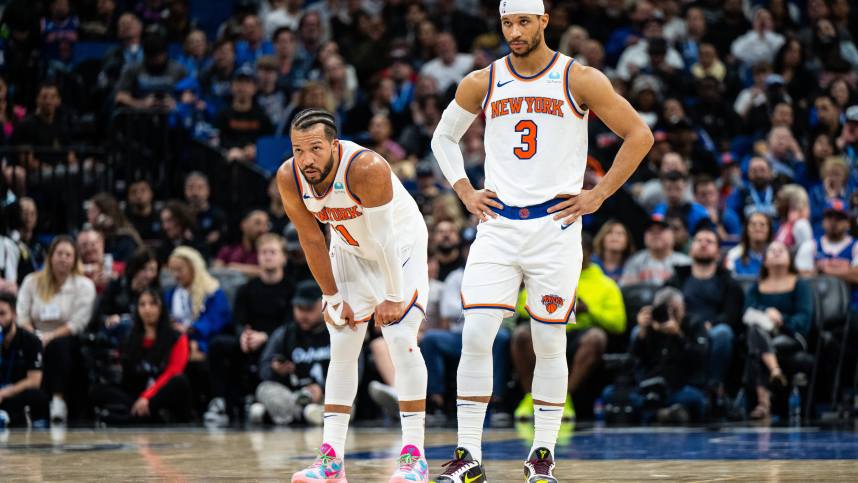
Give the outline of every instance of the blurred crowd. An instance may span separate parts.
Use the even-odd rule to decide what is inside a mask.
[[[449,188],[431,154],[430,137],[461,78],[509,52],[499,29],[496,0],[224,0],[10,0],[0,16],[0,149],[3,154],[0,230],[0,424],[44,426],[69,421],[97,421],[108,424],[169,422],[320,424],[330,342],[321,315],[321,292],[313,281],[270,173],[290,153],[288,125],[298,110],[315,106],[335,113],[341,138],[357,141],[383,155],[417,201],[430,229],[430,300],[420,341],[429,372],[429,424],[444,424],[455,417],[455,371],[461,349],[461,278],[476,223]],[[567,418],[677,423],[817,415],[854,388],[855,334],[848,316],[858,305],[858,62],[858,8],[847,0],[581,0],[547,3],[547,45],[607,74],[617,92],[625,96],[654,132],[655,144],[625,187],[595,214],[585,218],[584,258],[574,324],[568,325],[569,399],[564,413]],[[166,158],[149,160],[158,170],[177,166],[191,144],[204,146],[218,157],[207,169],[173,171],[169,186],[149,171],[126,170],[96,192],[59,190],[49,176],[107,165],[96,153],[117,150],[114,121],[125,114],[168,130]],[[506,321],[494,345],[494,390],[489,423],[500,426],[532,416],[531,388],[534,359],[522,293],[519,311]],[[397,419],[391,358],[374,327],[361,358],[357,419]],[[255,207],[221,205],[211,172],[239,163],[269,186]],[[591,112],[586,188],[592,187],[609,168],[622,141]],[[483,186],[483,120],[478,118],[461,141],[468,175],[475,186]],[[50,195],[84,208],[81,219],[64,219],[65,232],[43,207]],[[828,302],[845,292],[842,315]]]

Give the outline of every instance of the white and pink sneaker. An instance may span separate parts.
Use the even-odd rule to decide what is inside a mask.
[[[428,482],[428,475],[429,467],[425,458],[417,447],[413,445],[406,445],[402,450],[398,460],[399,466],[390,479],[388,483],[423,483]]]
[[[323,443],[319,450],[319,455],[312,465],[306,468],[293,474],[291,481],[293,483],[347,483],[343,460],[337,456],[335,450],[328,443]]]

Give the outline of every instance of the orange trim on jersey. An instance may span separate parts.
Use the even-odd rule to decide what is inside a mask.
[[[507,55],[505,61],[508,69],[512,76],[519,81],[528,82],[534,81],[540,78],[548,72],[554,65],[559,57],[559,52],[555,51],[554,55],[548,65],[536,74],[532,76],[523,76],[517,73],[511,63],[509,54]]]
[[[482,107],[482,111],[485,112],[489,104],[494,87],[494,62],[490,63],[489,75],[487,93]]]
[[[351,190],[349,186],[348,176],[352,161],[353,161],[360,155],[366,152],[371,152],[370,150],[365,148],[357,151],[348,159],[345,169],[344,180],[344,184],[346,193],[352,201],[359,205],[363,205],[360,200]]]
[[[465,302],[463,293],[460,292],[461,301],[463,310],[480,309],[501,309],[506,310],[515,311],[515,307],[513,306],[502,304],[466,304]]]
[[[325,192],[321,195],[317,195],[314,188],[310,183],[310,191],[314,198],[319,199],[323,199],[329,195],[332,191],[333,187],[335,183],[336,177],[335,178],[328,187]],[[339,160],[337,166],[338,171],[340,164],[342,161],[342,147],[341,143],[338,147],[339,151]]]
[[[584,119],[584,114],[578,108],[571,93],[568,79],[572,64],[574,63],[574,59],[570,59],[564,71],[563,84],[563,88],[566,98],[569,103],[572,110],[576,117],[580,119]]]

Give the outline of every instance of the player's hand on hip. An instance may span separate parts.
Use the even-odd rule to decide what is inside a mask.
[[[468,211],[472,214],[476,216],[482,221],[487,221],[490,217],[495,219],[498,215],[490,208],[494,207],[500,209],[504,208],[502,204],[498,202],[496,193],[486,189],[480,190],[472,190],[466,193],[461,196],[462,201]]]
[[[378,325],[385,326],[397,322],[402,317],[404,309],[404,302],[395,302],[386,300],[376,306],[375,311],[375,320]]]
[[[323,315],[325,322],[337,328],[341,328],[347,324],[352,330],[356,330],[357,324],[353,311],[346,301],[342,301],[342,309],[340,313],[340,321],[341,325],[336,324],[331,318],[327,310],[323,310]]]
[[[584,215],[591,214],[598,210],[603,201],[591,190],[583,190],[578,195],[574,195],[563,201],[549,208],[546,212],[554,214],[553,220],[561,220],[564,225],[570,225]]]

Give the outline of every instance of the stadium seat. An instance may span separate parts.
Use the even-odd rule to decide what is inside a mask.
[[[267,136],[258,138],[256,148],[256,165],[269,175],[274,174],[282,163],[291,152],[292,147],[291,141],[288,137],[278,136]]]
[[[840,387],[840,379],[848,337],[850,293],[847,284],[838,278],[827,276],[820,276],[809,279],[812,288],[814,303],[814,324],[818,332],[818,338],[814,358],[815,362],[808,392],[808,403],[806,407],[806,417],[810,416],[809,412],[813,410],[813,400],[818,379],[823,347],[827,347],[836,342],[836,333],[841,333],[842,340],[837,355],[837,366],[834,376],[831,400],[832,404],[837,404]]]

